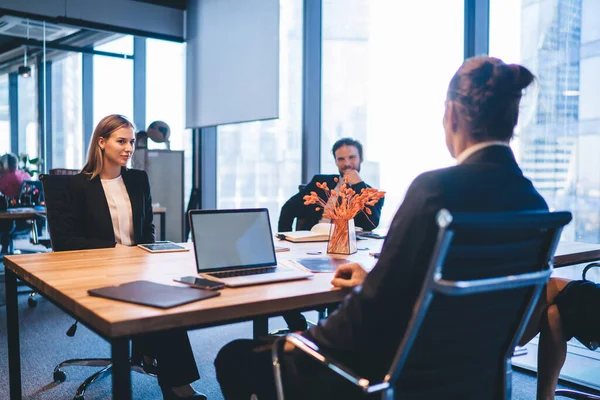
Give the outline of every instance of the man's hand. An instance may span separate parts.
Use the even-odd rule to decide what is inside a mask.
[[[350,185],[354,185],[363,181],[356,169],[348,169],[344,171],[344,178],[347,178]]]
[[[362,284],[366,278],[368,274],[362,267],[359,263],[352,263],[350,264],[346,264],[340,265],[337,269],[335,273],[334,278],[331,282],[332,286],[343,288],[351,288]]]

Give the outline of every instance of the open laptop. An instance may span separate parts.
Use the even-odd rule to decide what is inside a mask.
[[[274,282],[311,278],[312,274],[281,262],[277,262],[269,218],[268,209],[261,209],[207,210],[189,210],[189,217],[197,269],[198,273],[204,278],[221,282],[231,287],[243,286]]]

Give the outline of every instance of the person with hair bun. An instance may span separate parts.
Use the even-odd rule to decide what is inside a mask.
[[[448,151],[458,161],[456,166],[423,173],[413,181],[393,220],[377,263],[369,274],[357,263],[343,265],[338,268],[331,283],[334,287],[353,288],[336,311],[303,334],[360,376],[380,382],[389,367],[405,331],[423,283],[438,231],[435,217],[439,210],[446,209],[452,212],[501,212],[535,210],[548,210],[547,204],[518,166],[509,144],[518,120],[520,102],[523,90],[533,82],[534,76],[527,68],[514,64],[508,65],[495,57],[477,57],[465,61],[456,72],[448,87],[443,124]],[[272,337],[258,340],[237,340],[225,346],[215,360],[217,376],[226,399],[248,399],[253,393],[261,400],[276,398],[271,356]],[[497,370],[482,362],[481,367],[473,366],[479,373],[474,379],[444,380],[415,371],[409,379],[399,379],[397,398],[444,399],[495,399],[502,395],[494,392],[501,369],[499,362]],[[363,398],[361,391],[313,366],[291,348],[281,359],[286,385],[292,398],[341,399]],[[424,356],[422,369],[428,369]]]

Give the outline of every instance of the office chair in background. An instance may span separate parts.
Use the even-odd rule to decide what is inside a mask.
[[[73,169],[58,168],[56,169],[51,169],[49,172],[50,175],[77,175],[80,171],[81,170]]]
[[[511,356],[541,293],[551,274],[552,260],[562,229],[572,218],[569,212],[528,212],[512,213],[452,214],[442,209],[437,216],[439,232],[426,275],[405,332],[398,332],[399,346],[387,373],[379,380],[374,382],[361,376],[328,356],[318,346],[302,336],[293,334],[280,338],[273,347],[273,362],[279,400],[296,393],[285,391],[285,380],[281,377],[280,362],[285,342],[291,343],[315,361],[348,382],[348,389],[354,388],[356,395],[377,395],[384,399],[393,399],[396,391],[401,398],[435,398],[443,392],[446,398],[469,397],[511,399]],[[318,398],[323,393],[300,393],[307,398]],[[470,393],[453,393],[454,387]],[[303,391],[297,383],[292,389]]]
[[[68,204],[65,200],[65,193],[73,176],[66,174],[61,175],[41,175],[40,178],[43,184],[46,198],[46,215],[51,242],[56,228],[55,221],[61,218]],[[55,367],[53,373],[53,378],[55,382],[60,383],[66,381],[66,374],[61,368],[71,366],[80,366],[103,367],[87,378],[78,388],[75,395],[74,400],[83,400],[85,392],[90,385],[101,378],[109,375],[112,371],[112,360],[109,358],[87,358],[83,359],[71,359],[62,362]],[[132,356],[130,361],[132,371],[153,376],[155,376],[147,366],[147,372],[142,365],[142,354],[134,347],[132,350]],[[78,320],[67,330],[67,335],[71,337],[75,335]],[[68,250],[52,244],[53,251],[61,251]]]

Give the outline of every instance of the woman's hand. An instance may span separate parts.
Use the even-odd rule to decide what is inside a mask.
[[[346,264],[340,265],[337,269],[335,273],[334,278],[331,282],[332,286],[343,288],[351,288],[362,284],[366,278],[368,274],[362,267],[359,263],[352,263],[350,264]]]

